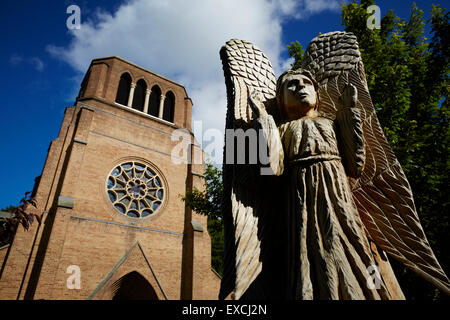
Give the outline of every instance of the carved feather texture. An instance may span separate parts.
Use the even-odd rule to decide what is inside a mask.
[[[352,33],[340,32],[333,32],[318,36],[312,40],[306,51],[302,67],[312,72],[320,84],[321,113],[334,115],[343,87],[349,82],[356,86],[358,91],[358,100],[357,107],[361,109],[362,118],[364,122],[363,127],[366,144],[366,160],[364,169],[359,179],[349,179],[353,192],[354,199],[363,222],[370,236],[380,248],[396,259],[445,292],[450,295],[450,282],[435,257],[425,235],[416,211],[410,186],[397,160],[384,135],[375,113],[368,89],[363,65],[356,38]]]
[[[320,83],[321,112],[331,116],[335,115],[341,93],[345,85],[350,81],[358,90],[358,98],[357,107],[360,108],[366,145],[366,160],[364,169],[359,179],[349,178],[355,201],[360,215],[370,237],[374,240],[378,247],[435,285],[448,294],[450,293],[449,281],[435,257],[426,238],[416,211],[410,186],[401,168],[384,135],[375,113],[367,86],[364,69],[356,39],[352,33],[335,32],[322,35],[312,40],[306,52],[302,67],[311,71]],[[224,192],[223,210],[224,214],[225,240],[224,273],[219,297],[223,299],[234,291],[234,298],[238,299],[261,272],[261,238],[264,234],[264,200],[252,195],[252,191],[242,185],[246,173],[236,166],[224,164],[223,172]],[[237,128],[253,119],[253,115],[248,103],[247,89],[259,91],[266,100],[272,99],[275,95],[276,80],[270,63],[263,53],[249,42],[233,39],[222,48],[221,53],[227,88],[228,104],[226,128]]]
[[[247,41],[235,39],[231,39],[222,49],[222,58],[224,69],[227,69],[226,73],[233,85],[233,91],[234,101],[231,107],[234,109],[234,116],[235,120],[243,120],[248,123],[252,118],[252,111],[248,104],[247,89],[258,91],[262,96],[265,101],[275,97],[276,84],[276,80],[271,63],[261,50],[257,48]]]
[[[262,266],[260,257],[261,249],[261,239],[264,228],[262,216],[265,207],[262,200],[245,184],[247,172],[238,165],[223,164],[223,177],[224,191],[222,207],[224,226],[224,268],[219,298],[224,300],[230,293],[234,292],[233,299],[239,299],[260,273]],[[253,90],[260,93],[263,103],[275,97],[276,80],[271,63],[261,50],[246,41],[236,39],[232,39],[225,44],[220,53],[223,65],[228,101],[227,112],[226,129],[237,129],[249,124],[254,117],[248,101],[248,92]],[[224,148],[224,159],[227,159],[226,148]]]

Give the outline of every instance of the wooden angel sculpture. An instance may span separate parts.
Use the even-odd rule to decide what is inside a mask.
[[[399,261],[450,295],[450,283],[431,250],[417,215],[410,186],[382,131],[369,95],[363,65],[355,36],[351,33],[334,32],[321,35],[311,41],[300,69],[285,71],[276,82],[272,66],[264,54],[249,42],[235,39],[228,41],[221,51],[228,96],[228,107],[226,123],[227,134],[237,129],[260,131],[259,141],[268,151],[268,163],[236,163],[229,160],[235,158],[236,149],[227,137],[224,152],[223,181],[223,216],[225,236],[224,270],[219,298],[250,299],[405,299],[390,265],[387,255]],[[272,175],[262,174],[262,169],[269,169]]]

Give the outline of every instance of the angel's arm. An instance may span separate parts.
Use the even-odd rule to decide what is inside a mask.
[[[364,168],[365,156],[364,137],[363,133],[361,113],[359,109],[356,107],[357,95],[356,87],[350,84],[344,90],[342,97],[343,107],[336,112],[336,131],[338,138],[338,143],[343,163],[348,175],[354,178],[358,178],[361,174]]]
[[[278,176],[282,174],[284,170],[284,153],[281,141],[279,130],[272,116],[267,113],[264,106],[256,92],[249,93],[251,109],[256,113],[257,117],[254,122],[254,127],[257,131],[258,141],[259,158],[262,165],[260,172],[261,175],[276,175]],[[268,165],[270,166],[263,166]]]

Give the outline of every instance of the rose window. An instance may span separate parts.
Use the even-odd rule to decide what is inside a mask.
[[[154,214],[162,204],[164,198],[165,192],[162,180],[158,175],[155,170],[143,163],[134,161],[124,163],[114,168],[110,174],[107,181],[107,192],[110,200],[117,211],[127,216],[135,218],[142,218]]]

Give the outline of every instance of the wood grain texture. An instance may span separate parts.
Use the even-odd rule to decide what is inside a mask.
[[[437,261],[427,240],[415,207],[411,189],[403,171],[385,137],[375,112],[367,85],[364,68],[356,37],[351,33],[333,32],[321,35],[312,40],[308,47],[301,67],[311,72],[319,83],[320,113],[328,119],[336,120],[345,126],[345,121],[337,119],[343,90],[349,83],[357,87],[358,99],[352,116],[361,123],[365,150],[356,152],[353,161],[360,164],[356,171],[347,173],[352,196],[369,241],[374,242],[379,262],[385,253],[402,263],[450,295],[450,282]],[[264,272],[264,263],[273,258],[270,251],[275,248],[264,244],[277,238],[270,231],[273,221],[269,217],[276,209],[276,205],[281,206],[280,199],[270,199],[259,192],[258,183],[248,166],[223,163],[223,179],[224,191],[222,204],[225,242],[223,278],[219,298],[231,297],[235,299],[253,297],[247,293],[264,292],[258,279]],[[248,93],[255,91],[260,94],[267,111],[276,121],[267,121],[264,126],[276,130],[277,114],[271,111],[275,108],[276,81],[271,64],[265,55],[248,41],[234,39],[227,42],[220,52],[224,71],[228,103],[227,110],[226,129],[247,129],[253,127],[256,117],[249,105]],[[391,289],[390,295],[380,290],[380,298],[402,298],[402,293],[386,259],[383,267]],[[350,239],[342,248],[353,255],[352,247],[359,248],[358,239]],[[362,263],[358,263],[354,276],[363,279],[367,275]],[[348,297],[361,295],[344,283],[338,285],[348,292]],[[377,298],[378,293],[364,292],[365,298]],[[360,248],[361,259],[366,260],[366,249]],[[306,287],[300,293],[306,297],[310,295]],[[228,152],[235,152],[224,147],[224,160]],[[338,275],[349,280],[352,275]],[[269,136],[268,143],[269,150],[272,142]],[[275,273],[274,278],[284,276]],[[360,259],[355,255],[354,260]]]
[[[265,220],[260,218],[264,215],[265,205],[261,205],[264,200],[254,196],[255,190],[246,183],[248,172],[243,172],[241,165],[223,164],[224,199],[222,206],[224,226],[224,270],[219,298],[223,299],[233,293],[233,299],[239,299],[261,272],[262,264],[260,257],[261,249],[261,238],[264,238],[264,226],[260,224]],[[261,96],[263,103],[275,97],[276,80],[271,63],[265,55],[257,48],[247,41],[232,39],[225,44],[220,53],[224,70],[228,101],[227,112],[226,129],[247,129],[251,122],[255,117],[249,105],[248,92],[257,91]],[[226,149],[224,147],[224,159],[227,159]]]

